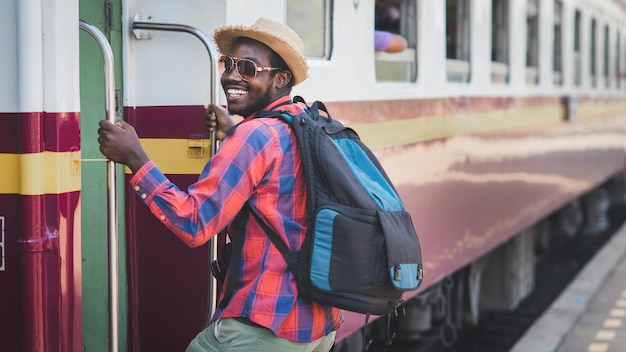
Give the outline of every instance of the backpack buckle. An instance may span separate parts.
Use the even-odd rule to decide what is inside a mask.
[[[400,264],[396,264],[394,267],[394,280],[397,281],[401,281],[402,279],[402,269]]]

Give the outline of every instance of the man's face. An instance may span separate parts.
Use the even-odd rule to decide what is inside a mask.
[[[245,117],[262,109],[277,98],[274,83],[274,76],[267,71],[257,72],[256,77],[248,81],[242,79],[236,68],[235,68],[221,76],[221,83],[226,96],[228,109],[231,114],[236,114]],[[257,41],[246,38],[239,38],[233,45],[231,53],[232,58],[252,60],[259,67],[267,67],[271,66],[270,59],[273,52],[265,45]]]

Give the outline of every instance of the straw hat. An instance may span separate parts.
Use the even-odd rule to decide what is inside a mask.
[[[224,26],[215,30],[213,38],[221,53],[230,56],[233,42],[236,38],[245,37],[256,40],[266,45],[279,55],[285,62],[292,74],[294,82],[294,86],[300,83],[306,79],[308,75],[308,65],[304,53],[304,46],[298,34],[286,25],[282,23],[277,22],[261,17],[251,26],[238,25]]]

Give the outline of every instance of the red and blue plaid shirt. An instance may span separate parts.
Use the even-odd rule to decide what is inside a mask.
[[[292,251],[300,248],[306,233],[306,191],[301,161],[295,138],[288,125],[278,118],[255,118],[249,116],[224,139],[218,151],[208,162],[196,183],[190,186],[186,192],[173,185],[151,161],[142,167],[131,179],[131,184],[156,217],[190,247],[195,247],[204,244],[233,221],[246,202],[288,245]],[[217,309],[213,318],[243,317],[271,330],[279,337],[298,342],[310,342],[338,329],[343,319],[340,309],[324,306],[298,297],[296,283],[282,256],[251,214],[246,226],[239,277],[232,296],[225,307]],[[284,96],[263,109],[287,111],[295,115],[303,111],[299,104],[290,104],[290,96]]]

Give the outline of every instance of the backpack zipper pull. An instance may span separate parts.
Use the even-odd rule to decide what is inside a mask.
[[[405,303],[403,299],[402,299],[395,301],[396,302],[392,305],[394,306],[393,311],[396,317],[398,317],[401,312],[402,315],[406,315]]]

